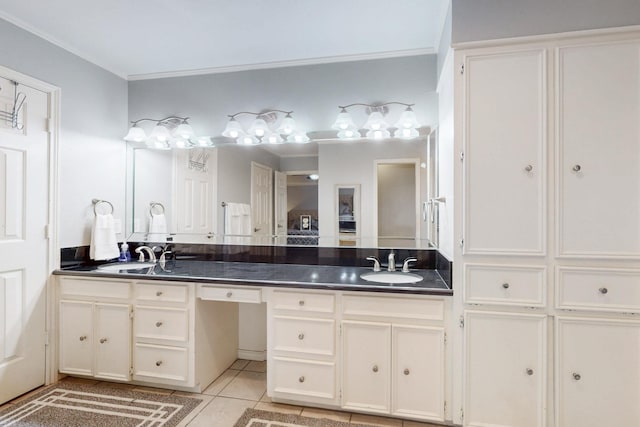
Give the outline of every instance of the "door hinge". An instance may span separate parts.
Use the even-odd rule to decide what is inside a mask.
[[[45,339],[44,341],[45,347],[50,345],[50,333],[49,331],[45,331]]]
[[[460,410],[460,420],[463,421],[464,417],[464,412],[462,408]]]
[[[444,412],[446,415],[447,407],[447,401],[444,401]]]
[[[51,239],[52,237],[51,232],[52,226],[51,228],[50,224],[46,224],[44,227],[44,235],[45,239]]]
[[[134,310],[133,307],[130,311],[130,319],[134,319]]]
[[[462,150],[460,153],[460,161],[463,162],[464,160],[464,153]]]
[[[464,239],[460,239],[459,244],[460,248],[463,248],[464,246]]]
[[[462,64],[460,68],[460,74],[463,75],[464,73],[464,64]]]
[[[465,322],[464,317],[461,315],[459,319],[459,326],[460,328],[464,328]]]
[[[447,334],[448,333],[444,332],[444,343],[446,346],[447,342]]]
[[[54,127],[53,124],[53,119],[49,117],[49,118],[46,119],[46,132],[51,133]]]
[[[129,372],[129,376],[132,376],[134,372],[134,368],[132,367],[130,367]]]

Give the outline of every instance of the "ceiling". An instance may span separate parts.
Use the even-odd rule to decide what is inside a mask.
[[[231,71],[432,53],[436,53],[450,0],[173,0],[0,0],[0,17],[124,78],[137,79]]]

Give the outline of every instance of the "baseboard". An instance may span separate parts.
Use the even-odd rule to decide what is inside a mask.
[[[259,350],[248,350],[238,349],[238,359],[257,361],[266,361],[266,350],[261,351]]]

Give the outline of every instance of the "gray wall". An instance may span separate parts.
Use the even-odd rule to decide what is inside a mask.
[[[59,145],[59,219],[59,242],[61,247],[89,244],[90,238],[90,225],[93,218],[91,198],[108,199],[115,207],[115,217],[124,221],[125,197],[124,193],[126,164],[125,143],[121,140],[127,125],[127,81],[5,21],[0,19],[0,64],[61,88],[61,127]]]
[[[443,70],[444,62],[448,51],[451,45],[452,31],[452,7],[450,3],[449,6],[446,17],[442,32],[437,54],[437,64],[438,80]]]
[[[452,0],[452,43],[554,33],[571,31],[624,26],[640,24],[640,1],[635,0],[485,0]]]

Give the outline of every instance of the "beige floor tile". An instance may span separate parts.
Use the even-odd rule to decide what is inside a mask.
[[[332,420],[337,421],[345,422],[349,422],[351,417],[351,413],[330,410],[317,408],[309,408],[305,407],[302,412],[302,416],[314,418],[323,418]]]
[[[367,424],[376,426],[389,427],[402,427],[403,420],[398,419],[369,415],[357,414],[353,414],[350,422],[353,424]]]
[[[215,397],[192,421],[188,423],[188,427],[232,427],[244,412],[247,408],[251,408],[255,405],[255,401],[250,401],[238,399],[219,397]]]
[[[203,391],[203,394],[216,395],[220,393],[235,377],[240,371],[236,370],[228,369],[222,374],[210,385]]]
[[[266,389],[266,373],[261,373],[242,371],[236,376],[231,381],[218,395],[220,396],[257,401],[262,397]]]
[[[266,361],[250,361],[246,367],[243,369],[247,371],[258,372],[266,372]]]
[[[272,402],[272,399],[268,396],[266,392],[262,395],[262,396],[260,400],[262,402]]]
[[[442,424],[436,424],[421,422],[407,420],[403,420],[403,427],[444,427],[444,425]]]
[[[100,381],[97,385],[110,388],[127,390],[125,389],[131,389],[135,388],[135,386],[130,384],[119,383],[104,381]]]
[[[255,409],[273,412],[287,414],[291,414],[300,415],[303,409],[303,407],[284,404],[273,403],[269,402],[259,402],[255,407]]]
[[[207,395],[190,393],[186,392],[177,391],[172,394],[176,395],[197,398],[203,401],[195,408],[182,420],[178,423],[176,427],[182,427],[186,426],[200,414],[205,407],[211,403],[215,396],[209,396]]]
[[[229,369],[240,370],[244,369],[250,362],[249,360],[237,359],[229,368]]]
[[[159,388],[151,387],[137,386],[132,389],[135,391],[145,392],[149,393],[166,394],[172,394],[175,390]]]
[[[67,376],[60,381],[61,383],[68,382],[79,384],[95,385],[96,384],[100,382],[99,380],[88,379],[84,378],[71,377]]]

